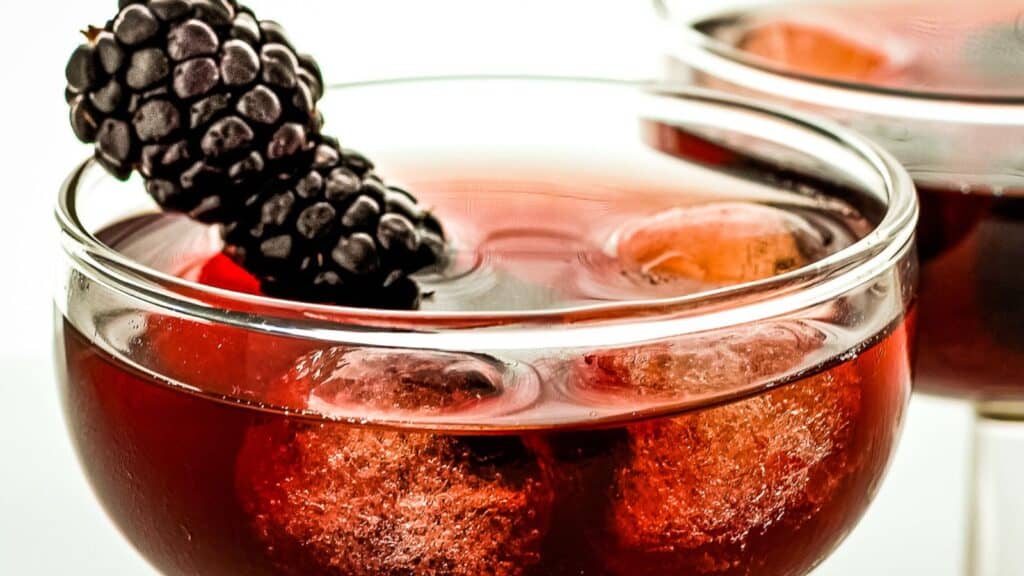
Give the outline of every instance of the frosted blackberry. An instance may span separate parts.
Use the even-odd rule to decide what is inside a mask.
[[[72,53],[66,71],[72,129],[80,139],[95,146],[95,159],[122,180],[136,170],[143,176],[147,191],[163,209],[185,212],[202,222],[222,224],[228,253],[260,279],[267,293],[289,298],[367,306],[414,307],[421,294],[409,275],[438,263],[444,251],[444,236],[437,220],[423,211],[410,194],[387,186],[372,171],[372,163],[357,153],[341,149],[335,140],[321,134],[323,120],[315,105],[323,93],[323,78],[313,57],[297,54],[280,24],[260,20],[234,0],[121,0],[119,14],[102,28],[89,28],[85,33],[88,41]]]

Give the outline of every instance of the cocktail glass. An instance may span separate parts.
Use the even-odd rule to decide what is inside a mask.
[[[454,246],[447,269],[420,278],[430,298],[415,312],[354,309],[276,300],[258,295],[258,284],[221,254],[217,231],[154,209],[136,181],[116,182],[90,161],[74,172],[61,193],[58,213],[63,247],[56,319],[60,388],[72,439],[97,496],[123,534],[157,569],[170,574],[660,574],[803,574],[825,558],[850,530],[871,501],[893,452],[909,392],[916,275],[912,236],[918,208],[909,177],[885,152],[840,129],[728,97],[601,81],[459,77],[335,87],[324,100],[331,117],[390,180],[406,184],[444,221]]]

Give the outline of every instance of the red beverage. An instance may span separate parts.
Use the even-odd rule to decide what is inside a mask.
[[[66,322],[61,325],[65,377],[65,407],[83,463],[104,505],[135,545],[165,573],[256,574],[476,574],[666,574],[785,574],[801,572],[821,559],[861,515],[884,470],[897,433],[909,381],[907,322],[900,322],[865,342],[851,360],[830,359],[809,375],[757,396],[681,414],[593,429],[586,421],[501,436],[459,436],[423,430],[381,430],[315,417],[292,416],[185,391],[143,373],[111,356]],[[137,345],[151,350],[166,372],[185,384],[227,372],[246,389],[261,388],[268,404],[314,403],[310,390],[287,376],[309,344],[286,345],[237,329],[214,330],[191,323],[152,319]],[[709,375],[692,371],[690,351],[656,346],[580,357],[564,384],[613,397],[617,387],[651,394],[673,388],[700,393],[697,383],[677,379],[676,370],[704,379]],[[764,365],[747,369],[766,372],[803,361],[820,343],[821,335],[796,323],[750,334],[761,347]],[[218,286],[245,286],[245,274],[217,256],[205,268],[204,279]],[[740,346],[743,342],[701,342],[702,346]],[[389,383],[365,382],[386,391]]]
[[[853,261],[888,209],[859,188],[824,185],[816,194],[798,177],[758,160],[715,163],[715,146],[665,147],[657,135],[690,133],[665,118],[629,116],[632,138],[624,138],[614,114],[605,115],[616,154],[566,154],[580,142],[610,143],[589,133],[545,132],[541,156],[511,138],[483,139],[474,151],[384,146],[373,153],[390,176],[414,189],[433,207],[455,241],[448,269],[420,279],[429,297],[417,313],[361,310],[257,299],[259,284],[223,256],[216,232],[179,216],[130,209],[94,231],[104,262],[75,253],[57,327],[63,403],[74,443],[101,503],[134,546],[167,574],[422,575],[793,575],[806,573],[824,559],[858,521],[877,489],[897,440],[909,391],[914,273],[907,232],[891,251]],[[68,185],[71,206],[116,203],[125,191],[85,170]],[[579,96],[579,86],[554,82],[545,88],[456,82],[456,93],[481,90],[496,98]],[[172,304],[111,276],[91,275],[91,266],[136,266],[153,290],[169,289]],[[589,86],[591,98],[633,101],[631,89]],[[425,104],[443,82],[418,88]]]
[[[897,434],[909,379],[906,363],[907,327],[902,323],[850,360],[756,397],[685,414],[605,429],[542,432],[489,437],[459,437],[423,431],[390,431],[260,410],[184,392],[142,374],[105,353],[69,325],[62,328],[66,359],[65,408],[82,461],[101,502],[134,545],[161,570],[170,574],[398,574],[417,569],[419,574],[662,574],[796,574],[817,563],[847,533],[865,509],[881,477]],[[438,454],[453,459],[451,464],[437,463]],[[683,447],[672,439],[689,438]]]
[[[1018,264],[1024,256],[1024,182],[1021,177],[1020,99],[1024,91],[1024,15],[1019,2],[1003,0],[963,3],[913,0],[901,2],[796,3],[709,18],[693,25],[703,33],[744,50],[740,61],[802,83],[790,93],[777,87],[779,100],[846,122],[876,139],[906,164],[919,189],[921,207],[918,234],[921,261],[920,328],[916,383],[927,391],[985,400],[1024,399],[1024,276]],[[741,85],[725,73],[716,76],[709,64],[700,81],[734,90]],[[929,106],[947,106],[928,121]],[[994,116],[1006,126],[991,123]]]
[[[1020,265],[1024,256],[1024,191],[1008,193],[998,197],[981,190],[965,194],[959,191],[919,187],[923,215],[919,229],[922,263],[919,308],[921,312],[917,368],[923,390],[987,400],[1023,398],[1024,394],[1024,272]]]

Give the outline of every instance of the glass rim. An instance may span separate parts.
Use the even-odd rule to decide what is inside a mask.
[[[738,97],[700,89],[659,83],[557,76],[459,75],[383,79],[331,85],[327,92],[428,82],[458,86],[462,83],[518,81],[545,85],[594,83],[643,90],[653,94],[707,106],[735,108],[777,120],[831,139],[872,169],[884,184],[885,214],[871,232],[847,248],[807,266],[767,279],[679,297],[596,304],[529,311],[396,311],[304,303],[241,293],[204,285],[159,272],[126,257],[97,239],[80,220],[76,203],[82,177],[91,169],[99,169],[91,158],[81,163],[61,186],[56,211],[63,251],[87,278],[164,311],[197,320],[272,334],[370,346],[444,350],[507,350],[573,346],[613,346],[739,325],[784,315],[826,301],[889,270],[911,247],[918,210],[915,190],[909,175],[893,157],[872,142],[831,122]],[[607,330],[625,324],[636,330]]]
[[[712,17],[718,18],[748,13],[760,6],[769,6],[766,1],[745,7],[689,14],[685,17],[677,17],[672,8],[663,0],[654,0],[660,17],[671,29],[665,32],[663,39],[672,54],[702,72],[735,85],[830,109],[850,110],[871,115],[884,115],[931,122],[976,125],[1024,126],[1024,95],[993,95],[902,89],[840,79],[782,69],[761,58],[754,57],[697,29],[694,24]]]

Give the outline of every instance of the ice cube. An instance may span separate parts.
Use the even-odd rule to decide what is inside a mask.
[[[604,522],[591,522],[586,530],[588,541],[612,574],[750,574],[766,562],[798,560],[766,550],[759,539],[772,530],[797,530],[824,504],[834,499],[845,477],[857,470],[854,432],[861,414],[861,374],[840,367],[736,402],[699,409],[691,413],[628,426],[620,443],[609,446],[607,488],[591,501],[601,502]],[[793,376],[828,356],[826,335],[810,323],[782,320],[713,333],[684,337],[655,345],[590,353],[577,363],[570,377],[572,390],[585,401],[636,406],[687,400],[706,402],[713,398],[778,382],[782,376]]]
[[[826,335],[819,329],[807,323],[794,320],[782,320],[735,328],[720,332],[689,335],[658,343],[621,349],[593,351],[583,356],[576,364],[567,379],[569,394],[582,400],[604,404],[658,402],[693,399],[706,395],[727,394],[759,384],[768,384],[794,372],[824,353]]]
[[[279,391],[287,388],[289,394],[302,397],[297,401],[310,410],[325,415],[386,413],[395,416],[413,414],[434,414],[459,411],[468,412],[499,398],[504,392],[504,367],[497,361],[479,356],[429,351],[380,349],[342,346],[319,350],[300,359],[278,386]]]
[[[425,350],[337,346],[315,350],[300,358],[282,378],[264,392],[263,399],[272,406],[305,411],[336,419],[371,420],[393,422],[479,422],[519,411],[535,402],[540,392],[539,382],[530,373],[486,355]]]
[[[797,269],[824,256],[826,240],[821,233],[798,214],[769,206],[752,203],[722,202],[674,208],[633,224],[621,234],[616,246],[618,259],[628,272],[638,273],[654,282],[666,282],[683,280],[722,285],[755,281]]]
[[[804,550],[780,551],[778,534],[790,535],[814,517],[842,489],[844,480],[857,469],[859,453],[853,446],[861,405],[861,388],[857,375],[837,369],[742,401],[666,419],[630,426],[627,444],[628,462],[616,468],[608,494],[607,524],[592,544],[615,575],[714,574],[790,573],[805,568],[817,558],[807,558]]]
[[[236,484],[243,507],[251,516],[255,532],[282,573],[306,576],[317,574],[355,576],[386,575],[513,576],[527,573],[540,559],[542,538],[548,526],[554,492],[542,473],[536,457],[518,437],[457,437],[418,432],[389,431],[338,424],[280,421],[250,430],[239,457]]]
[[[281,571],[291,575],[482,575],[511,576],[523,574],[540,560],[541,542],[549,522],[554,492],[535,454],[519,436],[461,437],[421,431],[388,430],[337,422],[277,418],[248,432],[236,467],[236,485],[244,509],[251,515],[254,530]],[[435,413],[469,407],[500,393],[493,363],[472,356],[427,352],[372,350],[339,347],[315,352],[302,359],[274,388],[273,404],[300,405],[319,411],[340,407],[401,413]]]

